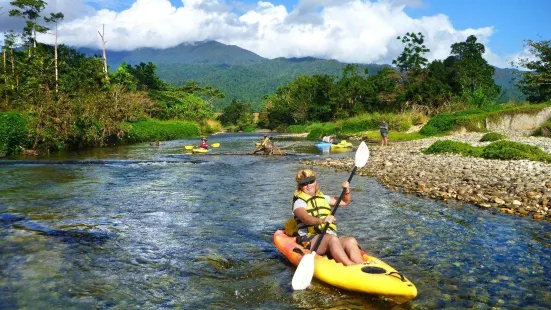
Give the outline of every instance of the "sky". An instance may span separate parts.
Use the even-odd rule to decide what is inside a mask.
[[[551,0],[268,0],[262,1],[240,0],[46,0],[45,16],[52,12],[63,12],[66,18],[58,25],[59,42],[75,47],[101,48],[101,39],[98,33],[105,24],[104,36],[109,50],[129,50],[142,47],[167,48],[183,43],[190,43],[207,40],[215,40],[225,44],[236,45],[266,58],[310,56],[350,63],[365,63],[390,64],[403,51],[403,44],[395,38],[409,32],[421,32],[425,38],[425,44],[431,51],[424,56],[430,60],[448,58],[453,43],[465,41],[469,35],[475,35],[486,48],[485,59],[492,65],[503,68],[510,67],[520,58],[532,57],[525,45],[525,40],[551,40],[551,23],[548,17],[551,10]],[[10,29],[20,32],[23,28],[23,19],[8,16],[11,0],[0,0],[0,31],[3,33]],[[55,35],[45,34],[38,37],[39,42],[53,43]]]

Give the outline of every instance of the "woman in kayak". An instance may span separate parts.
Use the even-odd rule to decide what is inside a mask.
[[[347,266],[364,262],[358,244],[354,237],[338,237],[336,232],[337,228],[335,223],[336,219],[331,213],[331,209],[336,204],[338,197],[326,195],[322,193],[314,171],[310,169],[303,169],[296,174],[297,189],[294,194],[292,204],[294,218],[297,222],[298,232],[297,242],[301,244],[308,249],[316,242],[326,223],[330,223],[326,233],[316,252],[321,255],[329,252],[334,260]],[[346,190],[342,200],[339,205],[341,208],[346,206],[351,202],[350,186],[347,180],[340,185]]]
[[[202,137],[201,140],[201,144],[200,142],[199,148],[208,149],[209,147],[208,143],[206,138]]]

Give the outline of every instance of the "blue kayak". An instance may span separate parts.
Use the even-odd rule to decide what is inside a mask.
[[[331,149],[331,145],[333,144],[326,142],[319,142],[315,144],[317,149],[321,152],[324,153],[329,153]]]

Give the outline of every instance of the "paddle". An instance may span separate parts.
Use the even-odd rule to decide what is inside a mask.
[[[296,270],[292,280],[292,286],[294,290],[301,290],[305,289],[310,285],[314,272],[314,260],[317,248],[318,248],[330,224],[326,223],[320,235],[310,253],[303,256]],[[355,154],[355,165],[348,179],[349,184],[358,168],[362,168],[367,162],[369,158],[369,150],[367,146],[364,142],[361,142]],[[344,187],[332,211],[331,215],[335,214],[344,195],[346,190]]]
[[[193,150],[191,149],[196,148],[196,146],[192,145],[185,145],[185,149],[188,150]],[[209,147],[216,148],[220,147],[220,143],[214,143]]]

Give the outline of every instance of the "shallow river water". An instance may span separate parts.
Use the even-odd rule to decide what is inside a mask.
[[[303,168],[300,159],[349,156],[354,153],[316,154],[311,142],[275,138],[277,145],[288,145],[289,156],[268,157],[224,154],[250,151],[260,134],[225,134],[210,137],[209,142],[222,144],[207,155],[185,154],[183,146],[197,141],[186,140],[168,141],[158,148],[145,144],[92,150],[40,159],[12,158],[0,161],[0,309],[150,309],[171,308],[194,309],[289,309],[304,308],[373,309],[512,308],[551,309],[551,223],[492,213],[466,204],[444,203],[388,190],[372,178],[357,176],[352,180],[353,202],[348,208],[339,209],[337,216],[341,235],[354,235],[365,250],[387,262],[409,278],[418,288],[418,298],[400,306],[378,297],[339,290],[316,281],[305,291],[293,292],[291,286],[294,269],[273,246],[272,235],[291,214],[290,201],[296,170]],[[339,195],[339,184],[349,176],[348,172],[314,166],[324,192]]]

